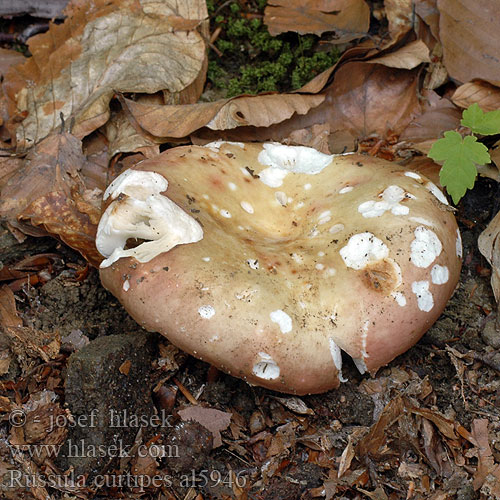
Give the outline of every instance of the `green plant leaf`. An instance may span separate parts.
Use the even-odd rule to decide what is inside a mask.
[[[466,136],[464,139],[458,132],[452,131],[448,131],[444,133],[444,138],[440,139],[434,143],[427,155],[434,160],[440,162],[444,162],[440,172],[440,179],[441,183],[452,197],[454,203],[457,204],[466,191],[474,186],[475,179],[477,174],[476,164],[483,165],[490,162],[490,156],[486,147],[482,144],[477,142],[476,136]]]
[[[473,133],[484,135],[492,135],[500,133],[500,110],[491,111],[485,113],[476,102],[463,111],[462,116],[461,125],[470,128]]]

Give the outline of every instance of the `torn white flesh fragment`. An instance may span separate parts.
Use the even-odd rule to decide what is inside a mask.
[[[365,374],[367,370],[367,368],[363,358],[352,358],[353,361],[360,374]]]
[[[411,197],[400,187],[395,185],[391,185],[385,189],[381,195],[382,201],[368,201],[359,205],[358,212],[362,214],[363,217],[368,218],[379,217],[383,215],[386,211],[390,211],[394,215],[407,215],[409,212],[409,207],[400,203],[403,199]]]
[[[431,271],[431,279],[433,284],[435,284],[439,285],[447,283],[449,279],[449,272],[448,267],[444,266],[442,266],[435,264],[437,265],[434,265]]]
[[[218,141],[214,141],[204,145],[204,147],[212,149],[215,153],[219,151],[221,146],[225,144],[233,145],[238,146],[242,148],[244,148],[244,144],[240,142],[225,141],[222,140]]]
[[[128,170],[115,179],[106,190],[105,198],[110,197],[115,200],[110,204],[102,216],[97,229],[96,244],[98,251],[107,258],[101,263],[100,268],[108,267],[122,257],[134,257],[140,262],[147,262],[161,253],[168,251],[177,245],[200,241],[203,237],[203,231],[199,223],[168,198],[160,194],[167,189],[168,183],[161,175],[153,172]],[[148,240],[133,248],[125,250],[124,248],[128,239]],[[125,195],[123,199],[116,199],[120,194]]]
[[[301,146],[288,146],[276,143],[264,143],[263,150],[259,153],[258,160],[261,164],[269,167],[260,172],[259,176],[261,181],[265,184],[271,187],[280,187],[284,179],[289,172],[312,174],[313,175],[320,172],[331,163],[334,155],[327,155],[312,148]]]
[[[348,267],[358,270],[362,269],[372,262],[379,261],[388,257],[389,253],[388,247],[378,238],[369,232],[365,232],[354,235],[350,238],[346,246],[345,246],[340,250],[340,254],[346,265]]]
[[[434,232],[422,226],[418,226],[414,232],[415,237],[410,246],[411,253],[410,258],[411,262],[417,267],[426,268],[439,256],[442,250],[442,243]]]
[[[204,305],[199,307],[198,312],[201,317],[205,319],[210,319],[214,316],[216,312],[213,306],[209,305]]]
[[[345,194],[353,190],[353,186],[345,186],[345,187],[339,190],[339,194]]]
[[[410,171],[406,171],[404,175],[408,177],[412,178],[416,180],[421,180],[421,176],[418,173]]]
[[[270,318],[272,322],[277,323],[282,333],[289,333],[292,329],[292,319],[288,314],[281,310],[276,310],[270,313]]]
[[[333,362],[338,372],[338,377],[341,382],[345,382],[349,380],[343,377],[342,372],[342,356],[340,348],[330,336],[329,339],[329,348]]]
[[[434,304],[433,296],[429,289],[429,281],[417,281],[412,283],[412,292],[416,295],[417,299],[417,304],[420,310],[425,312],[429,312],[433,308]]]
[[[448,201],[443,193],[433,182],[429,181],[425,184],[425,186],[437,199],[439,201],[445,205],[449,205]]]
[[[262,379],[267,380],[273,380],[279,377],[280,373],[280,368],[270,355],[264,352],[258,353],[259,359],[254,365],[252,371],[255,376]]]

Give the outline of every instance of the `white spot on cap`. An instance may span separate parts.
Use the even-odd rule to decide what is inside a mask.
[[[200,307],[199,306],[198,312],[201,317],[205,319],[209,319],[213,317],[214,316],[216,312],[214,308],[210,305],[204,305]]]
[[[325,272],[326,275],[330,277],[335,275],[336,273],[336,269],[334,268],[327,268]]]
[[[349,379],[344,378],[342,374],[342,356],[340,347],[336,344],[333,338],[329,337],[329,348],[332,359],[334,364],[338,371],[338,377],[341,382],[345,382]]]
[[[255,270],[259,269],[259,263],[257,259],[249,259],[245,262],[249,265],[250,268]]]
[[[325,210],[327,211],[323,211],[318,217],[318,224],[322,225],[330,221],[331,219],[331,211],[329,210]]]
[[[345,187],[339,190],[339,194],[345,194],[353,190],[353,186],[345,186]]]
[[[417,298],[417,302],[419,309],[425,312],[429,312],[433,308],[434,304],[433,296],[429,289],[429,281],[417,281],[412,283],[412,290]]]
[[[304,189],[306,190],[310,190],[312,187],[313,186],[309,183],[307,183],[304,185]]]
[[[319,270],[323,270],[325,266],[321,263],[317,263],[315,266],[316,269]]]
[[[369,232],[365,232],[354,235],[350,238],[346,246],[345,246],[340,250],[340,254],[346,265],[346,266],[357,270],[362,269],[368,265],[369,263],[378,261],[388,257],[389,253],[388,247],[378,238]]]
[[[299,209],[303,207],[304,206],[304,202],[298,202],[295,207],[295,209]]]
[[[286,207],[288,202],[288,199],[287,194],[281,191],[277,191],[276,193],[275,191],[275,198],[278,203],[284,207]]]
[[[386,211],[390,211],[394,215],[407,215],[409,212],[409,207],[400,203],[406,196],[405,192],[400,186],[392,185],[385,189],[381,195],[382,201],[368,201],[359,205],[358,212],[361,213],[363,217],[368,218],[379,217],[383,215]]]
[[[334,225],[329,229],[329,233],[334,234],[335,234],[342,231],[344,229],[344,225],[340,223]]]
[[[224,218],[231,218],[232,216],[230,212],[226,210],[222,209],[221,208],[220,213]]]
[[[270,313],[270,318],[272,322],[277,323],[282,333],[289,333],[292,329],[292,319],[288,314],[281,310],[276,310]]]
[[[126,293],[130,288],[130,281],[127,279],[126,279],[123,284],[123,289]]]
[[[425,186],[442,204],[449,205],[448,201],[443,193],[435,184],[430,181],[425,184]]]
[[[439,285],[447,283],[449,279],[449,271],[447,267],[446,266],[442,266],[435,264],[437,265],[434,265],[431,271],[431,277],[432,283]]]
[[[209,198],[209,195],[207,194],[203,194],[202,197],[203,198],[206,200],[210,199]]]
[[[442,250],[442,243],[434,232],[422,226],[418,226],[414,232],[415,238],[410,245],[411,253],[411,261],[416,267],[426,268],[439,256]]]
[[[279,168],[274,168],[270,167],[265,169],[260,172],[259,177],[261,181],[268,186],[274,188],[280,187],[283,183],[284,179],[289,172],[286,170]]]
[[[212,259],[209,257],[203,257],[202,260],[206,262],[208,262]]]
[[[245,201],[241,201],[240,204],[241,206],[247,213],[252,214],[254,213],[254,209],[252,205],[249,202]]]
[[[392,292],[391,295],[395,300],[398,305],[402,307],[406,306],[407,300],[406,302],[406,298],[402,292]]]
[[[297,263],[302,264],[303,262],[303,258],[300,254],[294,253],[292,253],[292,259]]]
[[[417,173],[409,171],[406,171],[404,175],[411,178],[418,180],[422,179],[421,178],[421,176]]]
[[[279,377],[280,373],[280,368],[270,355],[264,352],[259,352],[258,357],[259,355],[258,361],[254,365],[252,371],[255,376],[262,379],[267,380],[273,380]]]
[[[461,235],[459,230],[457,227],[456,233],[457,231],[456,246],[456,253],[457,257],[462,258],[463,254],[463,250],[462,243]]]
[[[231,191],[236,191],[237,189],[237,185],[235,183],[231,182],[230,183],[229,181],[228,186]]]
[[[320,251],[316,254],[320,257],[321,257],[325,256],[325,252],[324,251]]]

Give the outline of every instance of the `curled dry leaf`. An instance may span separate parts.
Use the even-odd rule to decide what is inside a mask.
[[[312,108],[318,106],[326,98],[322,95],[280,94],[247,96],[217,101],[210,103],[200,103],[189,105],[166,106],[146,105],[128,99],[124,100],[130,112],[144,130],[157,137],[165,137],[182,138],[205,126],[213,130],[225,130],[243,126],[267,127],[273,124],[281,122],[295,114],[304,115]]]
[[[440,12],[439,36],[443,46],[444,56],[444,63],[451,77],[463,83],[476,79],[481,79],[500,86],[500,67],[498,53],[498,48],[500,44],[500,13],[497,0],[480,0],[473,2],[466,0],[438,0],[437,4]]]
[[[51,135],[38,144],[26,157],[23,166],[12,175],[1,191],[0,216],[12,220],[30,220],[33,225],[41,225],[50,233],[59,237],[71,247],[77,250],[93,264],[97,264],[103,259],[95,248],[95,236],[97,224],[100,217],[101,190],[88,190],[80,173],[86,162],[80,141],[68,133]]]
[[[17,114],[17,120],[24,118],[16,130],[18,149],[28,149],[61,125],[61,115],[74,121],[73,133],[81,139],[106,122],[109,117],[109,102],[115,92],[141,92],[152,93],[166,89],[170,92],[179,92],[192,83],[199,74],[205,59],[205,47],[202,37],[195,31],[175,31],[169,16],[147,11],[148,1],[120,0],[94,0],[88,3],[76,1],[68,7],[68,17],[62,25],[52,24],[48,32],[31,38],[29,45],[32,56],[27,62],[10,70],[4,87],[10,100],[10,116]],[[169,12],[177,17],[177,0],[168,0],[162,4]]]
[[[319,35],[328,31],[334,31],[338,38],[336,43],[343,43],[364,36],[369,29],[370,9],[364,0],[269,0],[265,11],[264,22],[268,27],[269,33],[273,36],[289,31],[297,32],[301,34],[312,33]]]
[[[414,20],[414,0],[384,0],[385,13],[389,24],[389,32],[392,38],[396,38],[399,33],[405,33],[413,28]]]
[[[500,211],[491,221],[486,228],[480,235],[478,239],[478,247],[481,253],[488,261],[492,267],[491,285],[498,305],[500,298],[500,227]]]
[[[232,414],[230,413],[221,411],[214,408],[208,408],[197,405],[192,405],[177,412],[183,421],[188,421],[192,420],[197,422],[210,431],[213,436],[213,448],[223,445],[220,432],[226,429],[230,424]]]
[[[500,88],[483,81],[479,80],[466,83],[457,88],[452,97],[452,101],[458,106],[462,108],[467,108],[474,103],[476,103],[480,106],[482,110],[486,112],[500,109]]]
[[[425,43],[421,40],[416,40],[391,53],[372,59],[366,62],[373,64],[381,64],[388,67],[406,69],[412,69],[423,63],[430,63],[429,50]]]

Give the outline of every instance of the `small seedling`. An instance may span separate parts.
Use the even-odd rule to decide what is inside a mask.
[[[491,162],[490,155],[486,146],[479,142],[474,134],[487,135],[500,134],[500,110],[484,112],[476,102],[462,112],[461,125],[470,129],[471,133],[464,137],[456,131],[448,131],[444,133],[444,137],[435,142],[427,155],[436,162],[443,162],[440,172],[440,181],[451,196],[456,205],[468,189],[473,188],[477,174],[477,165],[484,165]]]

